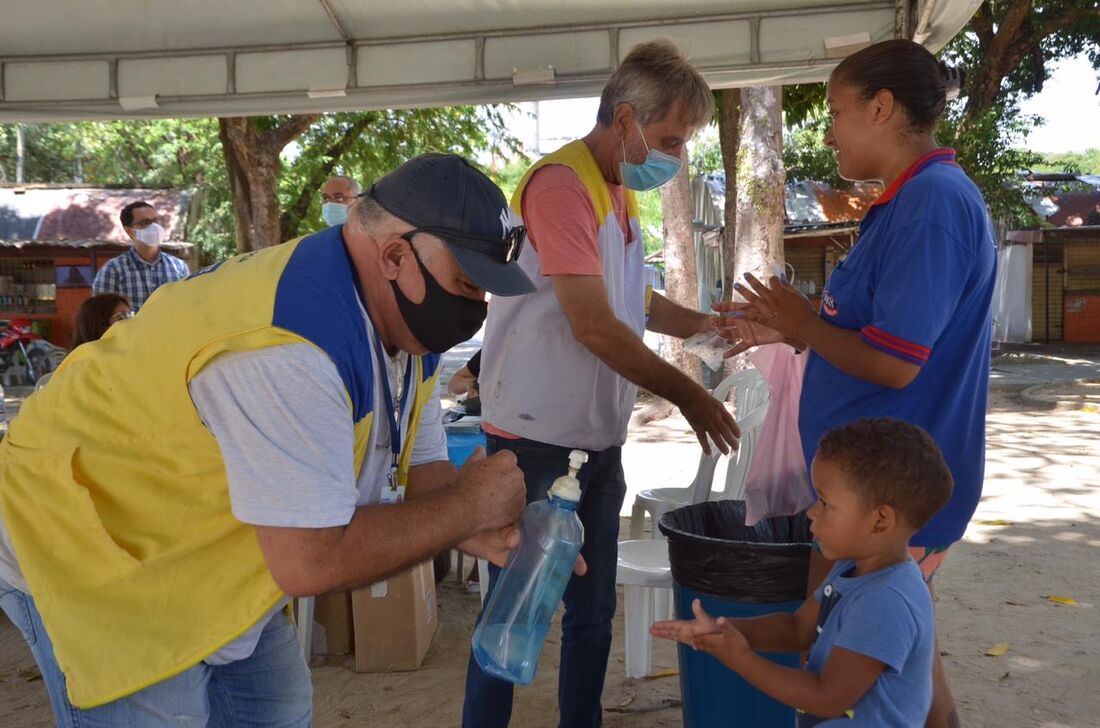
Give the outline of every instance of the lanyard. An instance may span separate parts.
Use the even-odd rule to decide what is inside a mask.
[[[390,427],[392,460],[389,475],[389,484],[391,491],[396,491],[398,487],[396,476],[402,444],[400,425],[401,413],[405,411],[405,407],[411,387],[411,375],[414,363],[410,357],[406,369],[400,403],[396,402],[390,390],[388,373],[386,369],[385,353],[376,334],[373,342],[378,361],[378,366],[383,369],[381,378],[383,391],[383,398]]]

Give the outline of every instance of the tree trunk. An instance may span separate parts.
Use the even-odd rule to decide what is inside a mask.
[[[680,171],[672,181],[660,188],[662,202],[666,295],[672,302],[693,310],[699,307],[698,280],[694,239],[694,207],[691,194],[690,165],[686,159]],[[685,352],[681,340],[675,337],[665,337],[662,352],[662,357],[694,379],[698,378],[698,361],[695,356]]]
[[[785,174],[782,157],[781,87],[750,87],[741,91],[741,119],[737,163],[733,278],[740,281],[746,271],[758,276],[767,275],[770,264],[784,262],[783,227],[785,212]]]
[[[278,244],[283,241],[279,221],[278,179],[281,168],[280,154],[287,144],[302,133],[317,119],[320,115],[292,115],[283,123],[266,130],[259,129],[254,120],[246,117],[219,118],[219,133],[228,170],[233,202],[238,254]]]
[[[25,142],[23,124],[15,124],[16,146],[15,184],[20,184],[24,183],[25,153]]]
[[[994,23],[993,12],[988,2],[982,3],[971,22],[977,36],[982,62],[967,71],[973,74],[970,80],[964,115],[966,122],[971,122],[994,103],[1000,95],[1002,82],[1005,76],[1023,60],[1027,57],[1042,39],[1033,37],[1029,27],[1033,1],[1029,0],[1011,0],[998,23]]]
[[[736,244],[737,156],[740,139],[741,89],[734,88],[717,91],[719,144],[725,176],[724,224],[721,242],[723,269],[721,273],[723,279],[722,290],[726,301],[730,298],[735,280],[737,255]],[[721,380],[736,371],[746,368],[747,364],[744,355],[726,360],[720,375]]]
[[[719,144],[725,176],[724,226],[721,242],[723,251],[723,290],[727,299],[730,294],[734,280],[736,253],[736,233],[737,157],[740,137],[741,89],[726,89],[718,92],[719,118],[718,122]]]

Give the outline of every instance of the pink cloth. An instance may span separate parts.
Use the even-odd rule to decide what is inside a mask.
[[[798,425],[800,395],[808,354],[797,354],[788,345],[774,344],[759,347],[748,354],[749,359],[768,383],[771,395],[768,412],[762,425],[745,485],[746,525],[753,525],[762,518],[797,514],[808,508],[817,500],[805,462]]]

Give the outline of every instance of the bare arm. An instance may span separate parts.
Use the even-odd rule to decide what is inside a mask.
[[[502,529],[519,521],[527,501],[523,477],[511,452],[501,452],[488,459],[482,458],[468,462],[458,473],[453,487],[430,487],[424,479],[430,472],[422,470],[409,486],[415,496],[400,504],[359,506],[347,526],[327,528],[292,528],[257,526],[260,546],[273,577],[281,589],[291,596],[306,596],[360,587],[384,579],[459,543],[468,541],[480,532]]]
[[[867,344],[858,331],[846,329],[831,324],[820,317],[813,316],[802,329],[803,334],[800,338],[811,348],[836,368],[856,378],[888,388],[901,389],[909,385],[921,371],[919,366],[883,352]]]
[[[727,667],[737,672],[755,687],[781,702],[822,718],[839,717],[852,707],[867,691],[886,667],[881,661],[838,647],[833,647],[821,673],[781,666],[757,654],[755,650],[792,652],[808,649],[819,610],[819,604],[812,597],[793,615],[778,614],[752,619],[713,618],[702,609],[699,599],[692,604],[695,619],[656,623],[650,631],[656,636],[680,641],[713,655]]]
[[[795,613],[777,613],[761,617],[729,620],[745,636],[753,650],[768,652],[803,652],[809,649],[815,632],[819,609],[819,603],[811,595]]]
[[[448,460],[441,460],[413,466],[409,469],[406,500],[413,500],[452,484],[459,470]]]
[[[739,284],[737,290],[748,299],[749,305],[741,313],[746,319],[766,326],[787,337],[804,342],[829,363],[849,375],[881,386],[898,389],[908,386],[920,372],[920,367],[881,351],[867,344],[859,332],[832,325],[805,307],[804,297],[790,285],[772,276],[767,286],[750,275],[745,276],[753,290]]]
[[[465,365],[452,376],[447,385],[447,388],[450,393],[456,395],[461,395],[469,393],[472,387],[476,391],[477,378]]]
[[[616,317],[609,304],[605,284],[601,276],[553,275],[556,296],[570,324],[573,335],[581,344],[615,371],[630,381],[676,404],[694,429],[705,452],[710,452],[706,439],[708,435],[724,454],[736,446],[739,433],[735,422],[727,410],[698,384],[651,352],[636,333]]]
[[[771,652],[804,652],[810,647],[815,630],[819,607],[818,602],[812,596],[794,613],[779,613],[753,618],[723,620],[731,623],[744,636],[752,650]],[[650,630],[655,637],[693,644],[702,636],[721,633],[719,621],[704,611],[699,600],[694,600],[691,608],[696,618],[689,620],[674,620],[655,623]]]
[[[739,674],[752,685],[778,701],[818,717],[827,718],[841,717],[859,701],[883,672],[885,665],[877,660],[839,647],[833,647],[824,668],[820,674],[807,670],[781,666],[751,651],[738,652],[736,656],[728,655],[719,645],[724,635],[713,635],[700,639],[700,648],[717,656],[725,665]]]
[[[691,336],[710,327],[710,321],[713,317],[701,312],[681,306],[673,302],[656,292],[652,292],[650,297],[649,318],[647,322],[647,329],[654,332],[668,335],[683,339]]]

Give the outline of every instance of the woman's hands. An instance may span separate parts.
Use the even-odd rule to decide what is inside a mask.
[[[800,349],[805,347],[805,331],[807,326],[817,315],[812,302],[790,284],[773,276],[766,285],[750,274],[744,274],[749,285],[735,284],[735,289],[745,298],[747,302],[729,302],[714,304],[714,310],[724,314],[714,325],[716,332],[732,343],[733,347],[724,356],[731,357],[755,346],[784,342]]]

